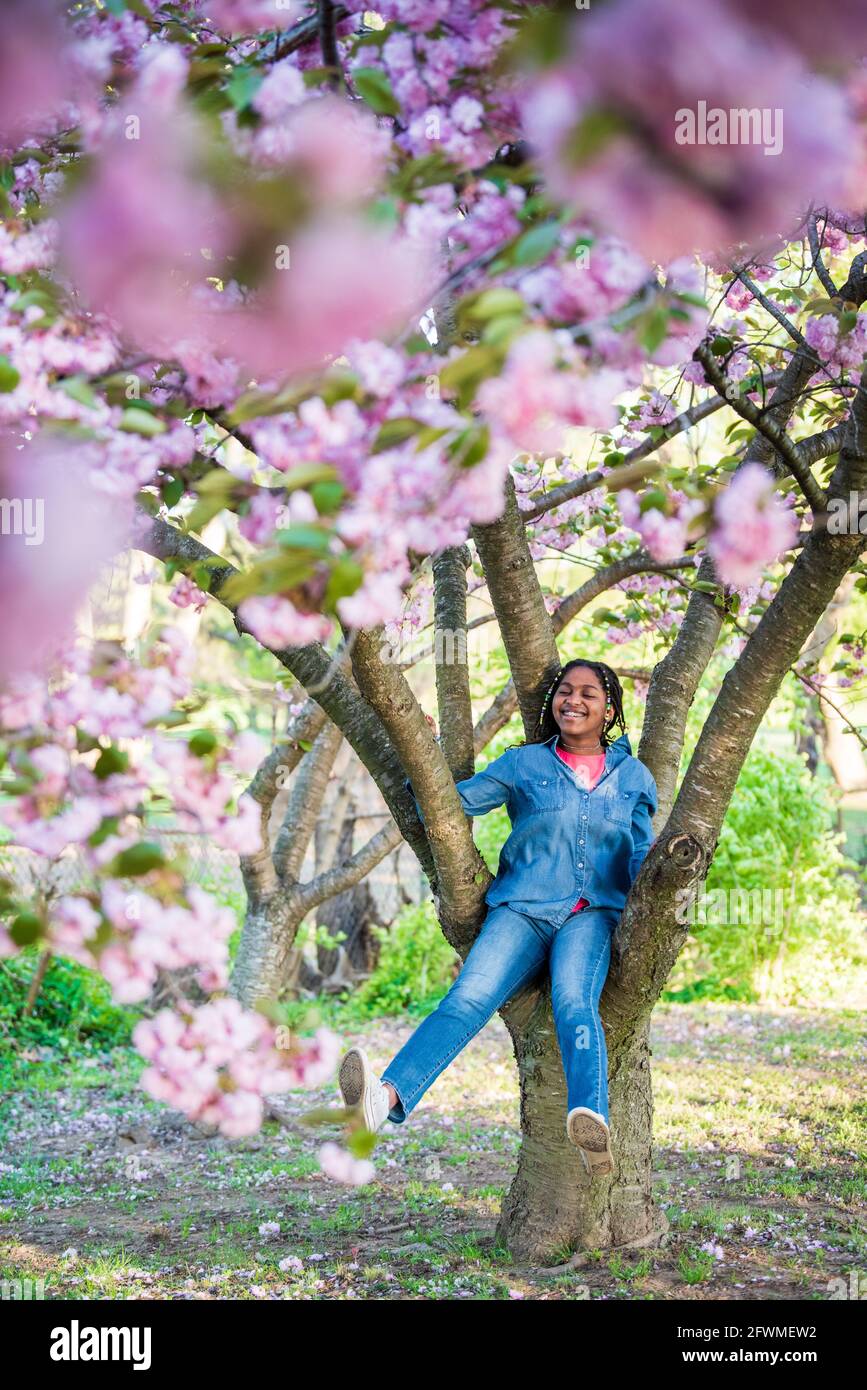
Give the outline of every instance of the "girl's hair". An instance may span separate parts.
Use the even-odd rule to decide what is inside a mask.
[[[542,708],[531,738],[522,744],[508,745],[513,747],[545,742],[554,734],[559,732],[559,726],[553,716],[552,701],[557,688],[569,670],[576,667],[587,667],[596,674],[606,694],[606,706],[611,705],[611,710],[606,715],[600,740],[603,748],[607,748],[612,741],[609,735],[615,726],[619,726],[622,732],[626,732],[623,708],[623,690],[618,676],[606,663],[576,658],[569,661],[559,669],[555,677],[548,687],[543,700]]]

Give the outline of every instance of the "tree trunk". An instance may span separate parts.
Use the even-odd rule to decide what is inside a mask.
[[[553,1264],[580,1250],[656,1244],[669,1229],[665,1213],[655,1205],[652,1190],[652,1096],[647,1025],[617,1053],[609,1053],[609,1094],[614,1174],[589,1180],[580,1155],[566,1136],[566,1085],[550,1000],[550,987],[525,992],[533,999],[512,1001],[504,1015],[512,1038],[519,1071],[522,1141],[516,1173],[501,1210],[496,1236],[515,1259],[532,1264]]]
[[[280,998],[288,977],[291,952],[301,919],[294,913],[285,893],[278,892],[249,902],[231,981],[231,991],[246,1007],[251,1007],[259,1000]]]

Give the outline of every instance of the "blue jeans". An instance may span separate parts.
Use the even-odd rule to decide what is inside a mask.
[[[557,926],[513,910],[508,904],[491,908],[456,980],[435,1010],[425,1018],[380,1077],[394,1087],[399,1099],[387,1117],[395,1123],[403,1123],[435,1079],[501,1006],[538,976],[546,961],[550,970],[552,1007],[567,1086],[567,1109],[585,1105],[608,1119],[607,1049],[597,1006],[610,963],[611,937],[620,912],[587,906]]]

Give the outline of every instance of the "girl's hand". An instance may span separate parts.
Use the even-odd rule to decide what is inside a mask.
[[[436,722],[432,716],[425,714],[425,718],[430,726],[435,737],[438,737]]]

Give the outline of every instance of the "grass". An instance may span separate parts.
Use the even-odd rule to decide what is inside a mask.
[[[0,1121],[0,1278],[44,1279],[47,1298],[443,1299],[822,1299],[853,1274],[867,1285],[865,1109],[859,1076],[863,1061],[863,1024],[856,1011],[772,1010],[738,1004],[661,1005],[652,1026],[655,1121],[655,1192],[670,1224],[668,1243],[640,1252],[591,1252],[583,1267],[554,1275],[517,1266],[495,1240],[497,1214],[514,1172],[519,1143],[517,1087],[508,1034],[495,1018],[435,1083],[405,1126],[388,1126],[374,1150],[375,1181],[350,1189],[324,1177],[316,1154],[323,1139],[342,1136],[333,1122],[318,1129],[302,1121],[313,1106],[335,1104],[334,1086],[282,1098],[285,1121],[241,1142],[207,1137],[148,1098],[136,1085],[142,1063],[126,1048],[74,1058],[3,1059],[0,1087],[12,1096]],[[393,1056],[413,1024],[383,1020],[353,1027],[351,1039],[363,1041],[376,1066]],[[279,1223],[277,1236],[259,1234],[264,1222]]]

